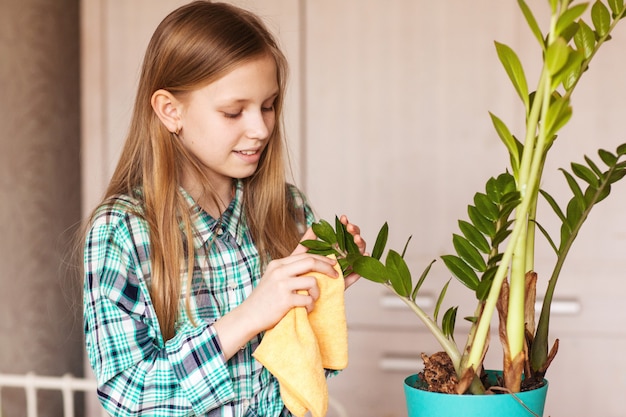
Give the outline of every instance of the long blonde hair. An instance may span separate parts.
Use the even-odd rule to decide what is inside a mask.
[[[271,259],[287,256],[296,246],[300,237],[292,209],[293,204],[286,190],[285,161],[282,127],[282,109],[287,72],[286,61],[275,40],[261,21],[251,13],[231,5],[204,1],[195,1],[173,11],[158,26],[148,46],[144,60],[130,128],[122,154],[108,187],[104,200],[120,194],[132,195],[137,189],[141,189],[142,206],[139,214],[144,217],[149,226],[151,247],[151,270],[150,293],[165,341],[174,336],[182,289],[181,268],[187,267],[187,288],[190,288],[194,260],[193,247],[193,233],[188,205],[179,189],[183,169],[189,169],[203,181],[207,196],[215,200],[217,195],[201,173],[200,163],[187,153],[176,136],[165,128],[151,108],[151,97],[156,90],[164,89],[175,95],[185,93],[217,80],[244,62],[264,56],[271,56],[276,63],[279,93],[275,103],[276,124],[255,174],[244,180],[244,211],[251,233],[259,252],[263,267]],[[191,291],[187,291],[187,314],[191,317],[189,310],[189,297]]]

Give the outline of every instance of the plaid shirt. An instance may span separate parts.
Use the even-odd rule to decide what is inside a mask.
[[[259,256],[242,213],[242,185],[239,181],[233,201],[223,215],[221,223],[209,216],[185,193],[193,212],[192,217],[195,233],[195,262],[190,309],[198,326],[193,325],[182,312],[175,337],[164,343],[148,289],[150,278],[150,252],[149,229],[146,221],[136,214],[139,202],[128,196],[119,196],[98,208],[86,240],[85,251],[84,326],[88,356],[98,381],[98,395],[105,409],[114,416],[148,415],[153,416],[289,416],[281,399],[277,380],[251,356],[261,340],[261,335],[256,336],[228,361],[224,358],[219,341],[212,324],[241,303],[251,292],[261,278]],[[302,232],[314,221],[312,212],[301,192],[290,185],[297,207],[303,211],[306,224],[299,224]],[[179,308],[184,311],[186,289],[184,284]],[[183,272],[181,278],[185,283],[187,274]]]

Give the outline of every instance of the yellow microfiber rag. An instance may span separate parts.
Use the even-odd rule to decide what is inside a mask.
[[[326,415],[328,404],[328,391],[324,369],[342,370],[348,365],[348,347],[344,300],[344,282],[338,262],[334,268],[341,274],[337,279],[318,273],[306,274],[316,278],[321,293],[313,310],[309,315],[304,307],[297,307],[290,310],[276,326],[266,332],[261,343],[252,355],[278,379],[282,399],[289,411],[297,417],[303,417],[309,410],[313,417],[322,417]]]

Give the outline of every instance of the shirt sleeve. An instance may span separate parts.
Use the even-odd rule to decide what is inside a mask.
[[[97,215],[87,235],[85,247],[84,327],[88,357],[98,382],[98,394],[105,409],[114,416],[180,416],[205,413],[233,400],[235,394],[223,354],[216,334],[209,324],[201,323],[197,326],[178,330],[174,338],[164,343],[148,291],[146,280],[149,275],[149,237],[145,223],[136,215],[108,210]]]
[[[313,211],[304,193],[295,186],[291,184],[287,184],[288,191],[291,195],[294,207],[297,212],[302,214],[296,217],[299,222],[298,226],[300,229],[301,233],[305,233],[308,228],[312,226],[316,219]]]

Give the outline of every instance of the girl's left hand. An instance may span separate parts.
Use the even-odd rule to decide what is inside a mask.
[[[345,225],[348,232],[354,237],[354,241],[358,248],[361,254],[369,255],[365,253],[366,243],[360,234],[360,229],[357,225],[350,223],[346,215],[342,215],[340,218],[341,223]],[[344,278],[345,287],[346,289],[359,279],[359,275],[355,273],[352,273]],[[315,234],[310,227],[301,238],[302,240],[313,239],[317,239]],[[307,252],[307,248],[301,245],[300,244],[294,253],[294,254]]]
[[[342,215],[340,218],[340,222],[345,225],[348,232],[353,235],[355,244],[357,245],[361,254],[365,254],[366,247],[366,243],[360,234],[360,229],[357,225],[350,223],[346,215]],[[346,289],[359,279],[360,277],[357,273],[352,273],[344,278],[345,284]]]

